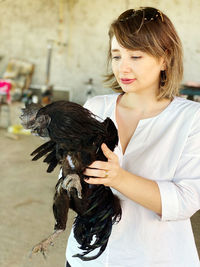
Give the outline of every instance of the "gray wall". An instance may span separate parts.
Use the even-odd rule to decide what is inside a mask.
[[[36,87],[45,83],[45,77],[48,39],[54,40],[51,70],[51,77],[50,81],[57,89],[66,90],[70,90],[71,96],[71,100],[81,103],[85,102],[85,96],[87,89],[87,82],[91,77],[94,81],[94,87],[97,94],[111,93],[108,89],[103,88],[102,79],[105,69],[108,38],[107,33],[109,25],[121,12],[128,8],[133,8],[141,6],[151,6],[156,7],[168,15],[173,22],[182,40],[185,54],[184,61],[185,68],[184,77],[184,81],[200,81],[200,36],[199,32],[200,18],[200,0],[113,0],[8,0],[0,1],[0,36],[1,40],[0,47],[0,54],[3,58],[0,62],[0,76],[3,72],[10,57],[15,57],[25,59],[35,63],[35,70],[32,82]],[[67,43],[67,46],[60,45],[59,43]]]

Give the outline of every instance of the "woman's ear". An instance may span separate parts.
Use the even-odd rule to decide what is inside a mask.
[[[163,60],[161,67],[161,71],[165,71],[167,68],[167,63],[168,55],[168,51],[167,49],[162,57],[162,62]]]
[[[164,62],[161,67],[161,71],[165,71],[166,69],[166,63]]]

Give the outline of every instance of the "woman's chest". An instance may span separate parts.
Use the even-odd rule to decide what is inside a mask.
[[[124,154],[127,147],[132,137],[133,136],[139,122],[139,119],[128,116],[127,116],[125,120],[125,118],[121,116],[117,116],[116,119],[118,127],[118,133],[120,142],[122,149],[123,154]]]
[[[125,151],[122,162],[122,167],[128,171],[129,171],[143,177],[147,177],[153,180],[162,179],[169,180],[173,178],[176,169],[181,155],[183,151],[183,149],[187,136],[179,131],[182,129],[177,129],[175,125],[171,125],[167,127],[163,127],[163,123],[158,122],[154,121],[150,121],[146,123],[139,123],[130,139]]]

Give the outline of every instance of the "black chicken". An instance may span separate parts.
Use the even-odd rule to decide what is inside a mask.
[[[86,167],[90,165],[93,161],[100,160],[105,161],[107,160],[100,147],[103,142],[113,151],[118,142],[118,136],[116,128],[110,117],[101,122],[90,111],[75,103],[66,101],[57,101],[44,107],[33,104],[26,106],[22,111],[21,119],[23,127],[31,130],[31,132],[43,137],[48,137],[51,139],[32,152],[33,161],[45,156],[44,162],[48,164],[47,172],[52,172],[59,163],[62,169],[62,176],[58,181],[55,188],[53,211],[56,222],[54,228],[54,233],[34,247],[32,251],[34,253],[41,251],[45,257],[45,252],[48,246],[59,233],[65,230],[69,208],[73,209],[77,214],[74,223],[74,235],[84,253],[73,255],[85,261],[94,259],[101,255],[105,249],[114,223],[119,221],[121,217],[121,208],[119,198],[112,193],[110,188],[103,185],[90,185],[83,180],[87,178],[83,173]],[[98,252],[95,256],[85,256],[96,248],[100,248]]]

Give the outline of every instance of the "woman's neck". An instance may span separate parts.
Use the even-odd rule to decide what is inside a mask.
[[[157,100],[156,96],[154,95],[140,95],[133,93],[124,93],[118,97],[118,101],[117,104],[119,108],[129,110],[129,112],[133,112],[142,118],[146,118],[154,116],[158,114],[163,110],[170,104],[171,100],[169,99],[165,99]]]

